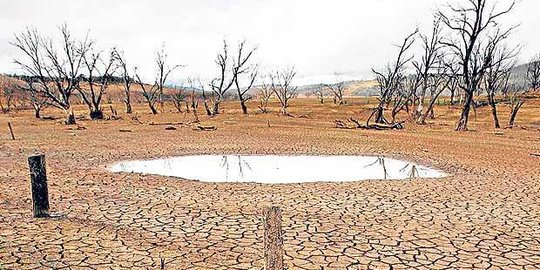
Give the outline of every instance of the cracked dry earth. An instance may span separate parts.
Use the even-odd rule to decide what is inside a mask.
[[[438,128],[418,127],[411,130],[386,132],[342,130],[333,129],[331,120],[320,120],[278,117],[274,115],[229,119],[223,116],[210,120],[219,130],[199,133],[187,127],[165,132],[164,126],[136,125],[125,120],[93,122],[79,121],[86,129],[77,130],[51,121],[31,120],[30,115],[0,116],[0,124],[3,128],[8,120],[13,122],[17,141],[8,141],[3,133],[0,154],[0,269],[121,269],[126,268],[159,269],[162,259],[166,269],[263,269],[262,208],[277,204],[283,211],[285,262],[287,269],[540,269],[540,158],[529,155],[540,150],[540,135],[538,131],[506,130],[501,134],[485,131],[454,133],[448,127]],[[239,183],[204,183],[167,177],[107,172],[106,166],[115,161],[179,155],[208,153],[355,154],[373,154],[412,160],[445,170],[452,176],[441,179],[421,179],[402,181],[366,181],[346,183],[321,183],[274,185]],[[31,217],[30,187],[26,158],[35,151],[46,152],[52,219],[35,219]],[[119,132],[126,128],[133,132]]]

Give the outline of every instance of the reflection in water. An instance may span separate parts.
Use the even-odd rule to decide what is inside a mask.
[[[245,167],[251,171],[253,171],[250,166],[248,162],[243,159],[241,155],[236,155],[237,160],[238,160],[236,165],[238,170],[238,174],[243,180],[244,176],[244,167]],[[223,155],[225,156],[222,156],[220,167],[222,167],[225,171],[225,177],[228,181],[229,180],[229,176],[230,168],[235,166],[230,166],[230,162],[233,162],[228,160],[230,156]]]
[[[383,179],[387,181],[388,173],[386,169],[385,162],[385,158],[381,157],[377,157],[377,160],[374,162],[368,165],[364,166],[364,168],[372,167],[373,166],[377,164],[382,168],[383,174]]]
[[[339,182],[346,181],[354,181],[372,179],[402,179],[425,178],[435,178],[447,176],[443,172],[413,163],[383,157],[361,156],[276,156],[272,155],[264,156],[218,155],[203,155],[201,156],[185,156],[163,159],[143,161],[128,161],[115,164],[110,169],[115,172],[129,172],[162,175],[212,182],[248,182],[271,183],[291,183],[329,181]]]

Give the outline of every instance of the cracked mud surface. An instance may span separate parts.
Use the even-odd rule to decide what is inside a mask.
[[[18,141],[8,141],[3,133],[0,151],[0,269],[119,269],[126,268],[159,269],[161,259],[167,269],[259,269],[263,267],[262,208],[275,204],[282,208],[284,237],[285,265],[290,269],[540,269],[540,158],[531,156],[530,152],[540,152],[540,131],[504,130],[504,135],[496,135],[490,130],[465,133],[453,133],[450,127],[413,127],[407,130],[386,132],[339,130],[332,128],[332,117],[307,119],[254,115],[248,117],[223,115],[208,121],[219,128],[214,132],[197,132],[187,127],[165,132],[164,126],[136,125],[126,120],[111,122],[79,121],[84,130],[72,130],[53,121],[38,121],[25,114],[0,117],[0,126],[12,121]],[[346,183],[322,183],[271,185],[243,183],[205,183],[166,177],[108,172],[105,167],[114,161],[191,154],[211,154],[215,153],[275,154],[365,154],[395,157],[435,166],[451,174],[448,178],[399,181],[366,181]],[[35,151],[46,152],[52,219],[32,219],[30,187],[26,157]],[[173,113],[156,117],[144,116],[147,121],[173,121]],[[133,132],[118,132],[128,128]]]

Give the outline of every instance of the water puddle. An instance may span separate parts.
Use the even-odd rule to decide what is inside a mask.
[[[369,156],[313,156],[243,155],[197,155],[193,156],[182,156],[162,159],[120,162],[111,166],[110,170],[114,172],[140,173],[176,177],[207,182],[245,182],[268,183],[272,184],[281,183],[327,182],[342,182],[381,179],[394,180],[418,178],[437,178],[447,176],[444,172],[424,166],[404,161],[388,158]]]

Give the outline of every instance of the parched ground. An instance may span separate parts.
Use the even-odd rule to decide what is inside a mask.
[[[29,111],[0,116],[0,269],[119,269],[126,268],[159,269],[162,259],[166,269],[261,269],[263,264],[261,212],[265,206],[278,205],[283,211],[285,265],[291,269],[540,269],[540,158],[529,154],[540,151],[540,101],[528,101],[523,108],[516,129],[496,131],[490,128],[489,111],[485,107],[471,121],[472,132],[458,133],[452,131],[459,108],[437,107],[437,119],[423,128],[407,123],[404,131],[367,131],[334,129],[333,120],[354,115],[363,118],[367,112],[361,100],[347,106],[315,105],[314,99],[293,102],[294,118],[254,113],[248,116],[239,115],[236,104],[228,104],[224,114],[212,119],[203,118],[204,124],[217,126],[217,131],[195,131],[189,126],[176,125],[177,130],[165,131],[165,125],[152,125],[148,123],[189,122],[192,116],[169,112],[156,116],[147,115],[144,106],[136,107],[142,125],[124,115],[117,121],[101,121],[79,120],[79,127],[61,125],[58,120],[34,120]],[[321,183],[272,185],[241,183],[204,183],[166,177],[108,172],[105,167],[115,161],[204,153],[289,154],[368,154],[395,157],[430,165],[447,171],[452,176],[442,179],[419,179],[403,181],[366,181],[347,183]],[[32,219],[30,188],[26,157],[35,152],[46,153],[51,207],[54,219]],[[6,121],[12,122],[17,140],[10,141]],[[506,122],[508,110],[501,105],[501,119]]]

